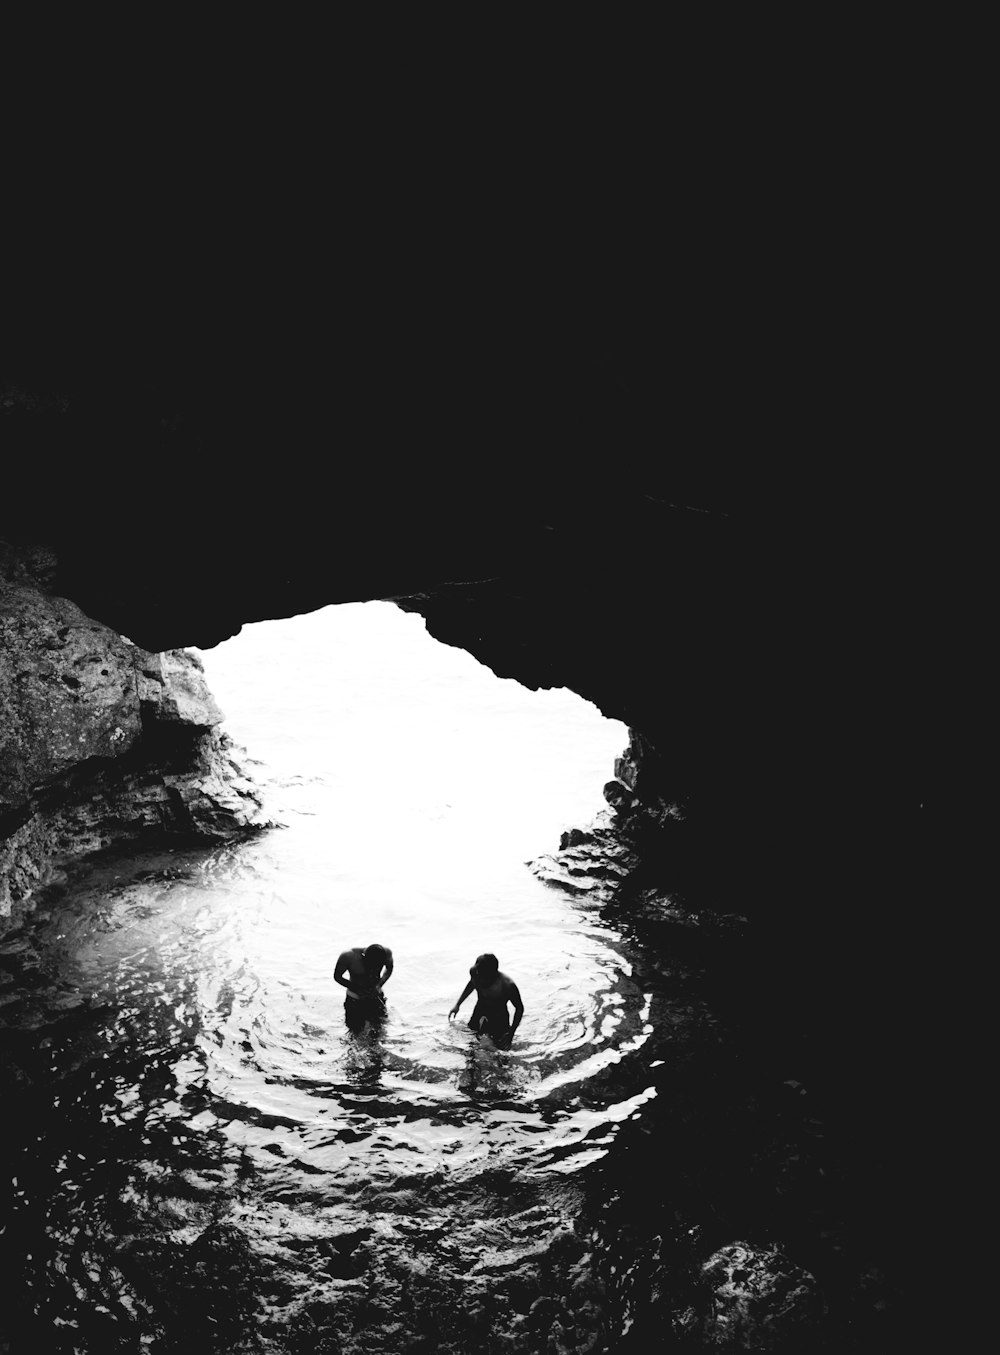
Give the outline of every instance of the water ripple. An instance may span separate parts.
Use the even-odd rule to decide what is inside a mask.
[[[353,1250],[322,1250],[329,1238],[376,1228],[388,1255],[410,1256],[417,1241],[446,1269],[459,1264],[449,1239],[458,1238],[477,1274],[498,1276],[548,1246],[565,1207],[542,1203],[612,1147],[618,1127],[653,1095],[640,1053],[649,1036],[649,997],[635,983],[614,931],[569,896],[559,897],[525,872],[471,910],[464,899],[414,889],[411,900],[360,909],[334,881],[302,872],[277,833],[268,842],[183,859],[170,856],[96,864],[48,895],[33,920],[0,944],[0,971],[21,993],[0,1007],[8,1054],[3,1070],[27,1093],[24,1129],[9,1190],[10,1237],[22,1238],[29,1282],[47,1295],[43,1305],[82,1348],[119,1348],[84,1343],[87,1323],[157,1333],[163,1301],[142,1276],[167,1273],[185,1293],[178,1260],[227,1221],[219,1248],[250,1248],[244,1268],[268,1266],[265,1310],[298,1313],[321,1277],[350,1285],[368,1263],[363,1239]],[[475,954],[491,943],[522,990],[527,1013],[511,1050],[499,1050],[447,1016]],[[357,1037],[347,1030],[332,971],[339,949],[381,937],[396,949],[387,1016],[382,1028]],[[513,1182],[535,1183],[491,1230],[466,1213],[469,1197],[492,1209],[522,1189]]]

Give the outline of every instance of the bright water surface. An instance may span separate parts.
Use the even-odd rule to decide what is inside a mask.
[[[0,975],[29,993],[0,1012],[16,1048],[37,1061],[23,1093],[29,1112],[11,1175],[12,1236],[26,1247],[25,1279],[55,1347],[67,1350],[173,1350],[179,1323],[197,1320],[206,1348],[278,1350],[322,1347],[300,1335],[321,1309],[357,1313],[378,1289],[391,1309],[418,1274],[497,1281],[569,1224],[579,1170],[606,1152],[622,1119],[639,1113],[648,1096],[649,997],[634,982],[618,936],[592,905],[540,883],[524,863],[556,847],[561,830],[591,822],[628,731],[570,692],[530,692],[427,636],[422,619],[377,602],[245,627],[242,635],[202,655],[209,685],[227,715],[225,728],[257,758],[269,815],[285,826],[240,846],[83,866],[0,946]],[[447,1018],[477,953],[490,950],[519,985],[527,1012],[509,1053],[476,1041],[466,1026],[474,998],[452,1024]],[[382,1031],[349,1034],[332,972],[340,950],[379,940],[396,956]],[[239,1269],[254,1276],[253,1294],[226,1304],[196,1293],[188,1262],[211,1224],[223,1230],[206,1272],[217,1297]],[[387,1309],[380,1349],[408,1349],[405,1330],[394,1345]]]

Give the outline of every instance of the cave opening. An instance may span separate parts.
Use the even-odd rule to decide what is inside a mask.
[[[601,785],[627,731],[571,692],[531,691],[428,637],[421,619],[385,603],[363,603],[255,625],[199,658],[234,738],[248,743],[274,829],[212,847],[169,846],[84,860],[48,890],[1,957],[27,998],[7,1016],[29,1092],[15,1148],[5,1247],[27,1295],[11,1320],[27,1334],[43,1321],[85,1332],[95,1348],[123,1328],[145,1341],[211,1323],[292,1349],[299,1329],[363,1312],[371,1292],[383,1296],[391,1336],[397,1312],[427,1323],[439,1302],[459,1314],[458,1293],[493,1304],[505,1325],[521,1321],[523,1294],[571,1303],[590,1340],[607,1320],[584,1226],[588,1174],[656,1099],[658,995],[634,972],[633,953],[599,906],[537,878],[527,861],[602,809]],[[510,1048],[466,1027],[473,1003],[449,1020],[472,961],[481,951],[495,952],[523,995],[526,1017]],[[357,1031],[331,978],[339,949],[377,941],[393,949],[385,1019]],[[567,1273],[577,1265],[586,1279],[573,1295]]]
[[[593,704],[569,690],[532,690],[511,678],[500,678],[466,651],[432,639],[420,614],[403,611],[390,602],[371,601],[330,606],[293,617],[244,625],[238,635],[199,653],[208,684],[225,714],[224,727],[286,791],[306,780],[329,791],[330,855],[351,851],[377,856],[411,853],[411,869],[434,858],[436,868],[448,871],[448,861],[475,852],[521,860],[556,847],[562,831],[585,825],[606,806],[601,792],[629,738],[625,724],[604,717]]]
[[[331,981],[338,952],[377,941],[393,949],[396,968],[389,991],[424,1060],[434,1065],[440,1032],[436,1030],[478,953],[495,953],[519,978],[531,1008],[524,1025],[541,1051],[555,1037],[540,1014],[566,1003],[565,1021],[590,1036],[618,961],[595,936],[594,910],[582,913],[575,896],[531,868],[557,849],[563,834],[608,817],[601,789],[628,737],[627,729],[569,690],[533,690],[498,676],[467,653],[431,638],[421,617],[379,601],[331,606],[293,617],[250,624],[214,649],[199,652],[209,687],[226,717],[222,727],[249,751],[271,831],[234,849],[212,880],[226,912],[232,891],[250,904],[238,921],[241,946],[266,952],[277,984],[298,987],[316,1009],[316,1022],[344,997]]]
[[[60,600],[13,590],[14,607],[47,642],[31,691],[40,703],[63,672],[88,674],[96,697],[121,696],[93,730],[82,796],[57,810],[42,847],[73,829],[88,844],[90,788],[115,814],[130,800],[138,823],[169,813],[214,828],[217,762],[196,764],[190,785],[180,755],[197,747],[232,756],[215,732],[214,700],[197,693],[199,663],[280,829],[205,846],[164,845],[81,861],[53,887],[34,886],[35,910],[0,953],[0,969],[15,1000],[5,1008],[9,1076],[24,1096],[5,1238],[13,1269],[46,1298],[14,1314],[27,1331],[38,1318],[101,1326],[127,1313],[145,1336],[203,1306],[211,1322],[251,1320],[280,1343],[317,1301],[308,1268],[391,1292],[390,1310],[408,1301],[415,1236],[453,1295],[467,1285],[463,1257],[482,1249],[474,1212],[506,1200],[498,1272],[523,1273],[530,1293],[545,1288],[529,1257],[539,1236],[573,1241],[555,1269],[560,1291],[578,1263],[609,1288],[581,1291],[578,1318],[629,1306],[617,1279],[655,1265],[682,1278],[745,1261],[743,1238],[776,1235],[790,1250],[806,1313],[818,1312],[813,1285],[851,1290],[887,1230],[878,1215],[900,1212],[873,1194],[885,1150],[847,1142],[811,1069],[817,1063],[788,1016],[786,996],[810,980],[782,974],[787,947],[772,959],[738,915],[685,911],[648,871],[635,871],[625,891],[577,895],[525,866],[602,809],[600,790],[629,734],[575,695],[499,680],[465,650],[432,640],[420,615],[387,602],[353,603],[245,626],[237,638],[201,651],[144,652]],[[446,1019],[473,957],[488,948],[522,986],[527,1014],[514,1051],[482,1051],[462,1021]],[[380,940],[395,949],[388,1025],[378,1038],[351,1039],[331,974],[339,948]],[[187,1268],[216,1253],[256,1279],[217,1298]],[[689,853],[685,875],[676,870],[678,820],[666,813],[672,879],[700,880],[705,854]],[[486,1263],[477,1292],[499,1294],[505,1320],[516,1321],[521,1281],[497,1290]],[[862,1080],[838,1010],[841,1063],[876,1108],[877,1084]],[[456,586],[433,627],[448,636],[469,599]],[[61,1278],[84,1252],[97,1278],[83,1295]],[[758,1247],[748,1262],[784,1285],[785,1261]],[[675,1165],[648,1201],[634,1180],[661,1176],[665,1142]],[[583,1256],[591,1216],[606,1220],[594,1257]],[[657,769],[623,760],[621,788]],[[844,1220],[823,1190],[846,1179]],[[675,1255],[658,1254],[665,1219],[676,1232]],[[436,1250],[441,1235],[461,1238],[456,1255]],[[581,660],[599,649],[579,626]],[[110,756],[143,727],[129,756]],[[489,597],[491,625],[508,595]],[[473,639],[488,647],[489,625],[475,625]],[[524,660],[507,631],[511,668]],[[365,1244],[375,1229],[385,1261]]]

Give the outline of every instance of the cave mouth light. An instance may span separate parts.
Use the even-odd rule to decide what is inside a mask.
[[[312,818],[314,831],[335,834],[340,849],[374,860],[405,850],[431,870],[473,853],[522,862],[556,847],[563,829],[587,825],[604,806],[602,789],[629,737],[624,724],[604,717],[592,704],[566,689],[532,691],[509,679],[500,679],[465,651],[439,643],[427,633],[423,618],[385,601],[335,605],[295,617],[245,625],[237,636],[201,653],[209,686],[225,714],[224,729],[262,763],[261,778],[280,815],[290,812],[298,825]]]

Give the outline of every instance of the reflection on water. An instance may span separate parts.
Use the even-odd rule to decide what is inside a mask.
[[[350,912],[284,890],[278,897],[281,859],[271,840],[210,855],[183,870],[154,861],[127,878],[120,863],[93,869],[5,946],[7,955],[34,974],[32,997],[18,1008],[24,1027],[51,1020],[55,1010],[86,1013],[86,1038],[51,1038],[53,1072],[79,1071],[98,1060],[105,1075],[122,1061],[143,1067],[143,1096],[117,1071],[111,1114],[130,1095],[147,1125],[181,1115],[194,1128],[214,1123],[254,1153],[278,1125],[317,1168],[326,1165],[320,1143],[355,1114],[334,1089],[341,1086],[378,1088],[384,1100],[379,1129],[396,1120],[402,1142],[413,1124],[446,1116],[475,1084],[478,1100],[517,1101],[536,1155],[541,1148],[533,1118],[551,1111],[543,1141],[553,1146],[571,1136],[577,1108],[603,1106],[621,1058],[643,1045],[646,1000],[631,981],[613,932],[592,922],[577,903],[553,893],[524,872],[502,906],[494,900],[491,926],[508,941],[505,958],[526,999],[526,1016],[510,1051],[501,1051],[446,1015],[479,938],[476,918],[452,919],[454,941],[447,949],[421,910],[392,940],[396,956],[385,1019],[353,1031],[346,1020],[343,991],[332,983],[333,962],[344,945],[373,938],[352,936]],[[501,1116],[497,1131],[515,1143],[522,1124]],[[158,1093],[149,1085],[153,1068],[161,1068]],[[342,1180],[347,1160],[341,1153],[335,1166]]]
[[[432,645],[412,616],[345,608],[348,629],[331,672],[329,617],[307,618],[304,642],[283,622],[281,646],[237,652],[207,675],[253,750],[256,730],[269,734],[266,790],[285,828],[234,848],[93,862],[47,893],[26,925],[0,942],[0,1091],[15,1106],[0,1239],[0,1264],[18,1296],[4,1316],[21,1324],[23,1348],[73,1351],[314,1350],[479,1348],[498,1322],[527,1320],[527,1271],[555,1249],[573,1261],[580,1172],[611,1149],[618,1127],[652,1095],[646,1056],[651,998],[636,985],[619,936],[595,908],[544,886],[523,866],[527,854],[552,848],[559,830],[593,815],[611,758],[625,743],[619,726],[588,746],[584,719],[555,692],[521,715],[522,690],[465,672],[470,657]],[[476,955],[491,950],[522,991],[526,1014],[509,1051],[446,1019]],[[352,1032],[332,972],[341,950],[377,941],[393,948],[385,1022]],[[403,654],[376,661],[357,652],[364,634],[403,622]],[[403,715],[391,704],[401,667],[420,710]],[[459,675],[426,666],[424,644],[445,655]],[[412,732],[419,746],[408,762],[398,746]],[[274,690],[285,701],[285,723],[274,720]],[[486,712],[489,740],[467,721]],[[226,667],[250,685],[225,687]],[[319,727],[320,706],[343,721]],[[384,686],[391,703],[371,706]]]
[[[564,1178],[607,1152],[621,1119],[638,1112],[647,1093],[648,997],[635,986],[612,929],[524,871],[485,902],[487,941],[479,917],[442,904],[448,923],[432,923],[419,897],[408,923],[396,903],[394,921],[359,921],[335,888],[321,901],[283,870],[289,837],[279,834],[181,862],[172,856],[94,865],[50,896],[26,927],[0,944],[0,960],[12,999],[4,1007],[6,1083],[16,1080],[26,1115],[11,1174],[9,1248],[22,1249],[20,1264],[52,1322],[74,1324],[103,1310],[107,1320],[165,1341],[159,1280],[150,1293],[142,1277],[161,1273],[166,1248],[192,1245],[211,1224],[224,1222],[250,1254],[276,1323],[289,1321],[329,1280],[289,1267],[287,1253],[377,1222],[381,1247],[411,1255],[410,1234],[464,1236],[472,1225],[464,1204],[489,1172],[525,1182]],[[469,964],[489,940],[521,987],[527,1012],[511,1050],[501,1050],[446,1017]],[[342,947],[378,939],[392,945],[396,959],[385,1020],[352,1032],[331,970]],[[489,1254],[513,1265],[527,1246],[522,1228],[490,1238]],[[562,1225],[537,1190],[527,1208],[541,1234]],[[479,1256],[483,1241],[475,1227],[467,1243]]]

